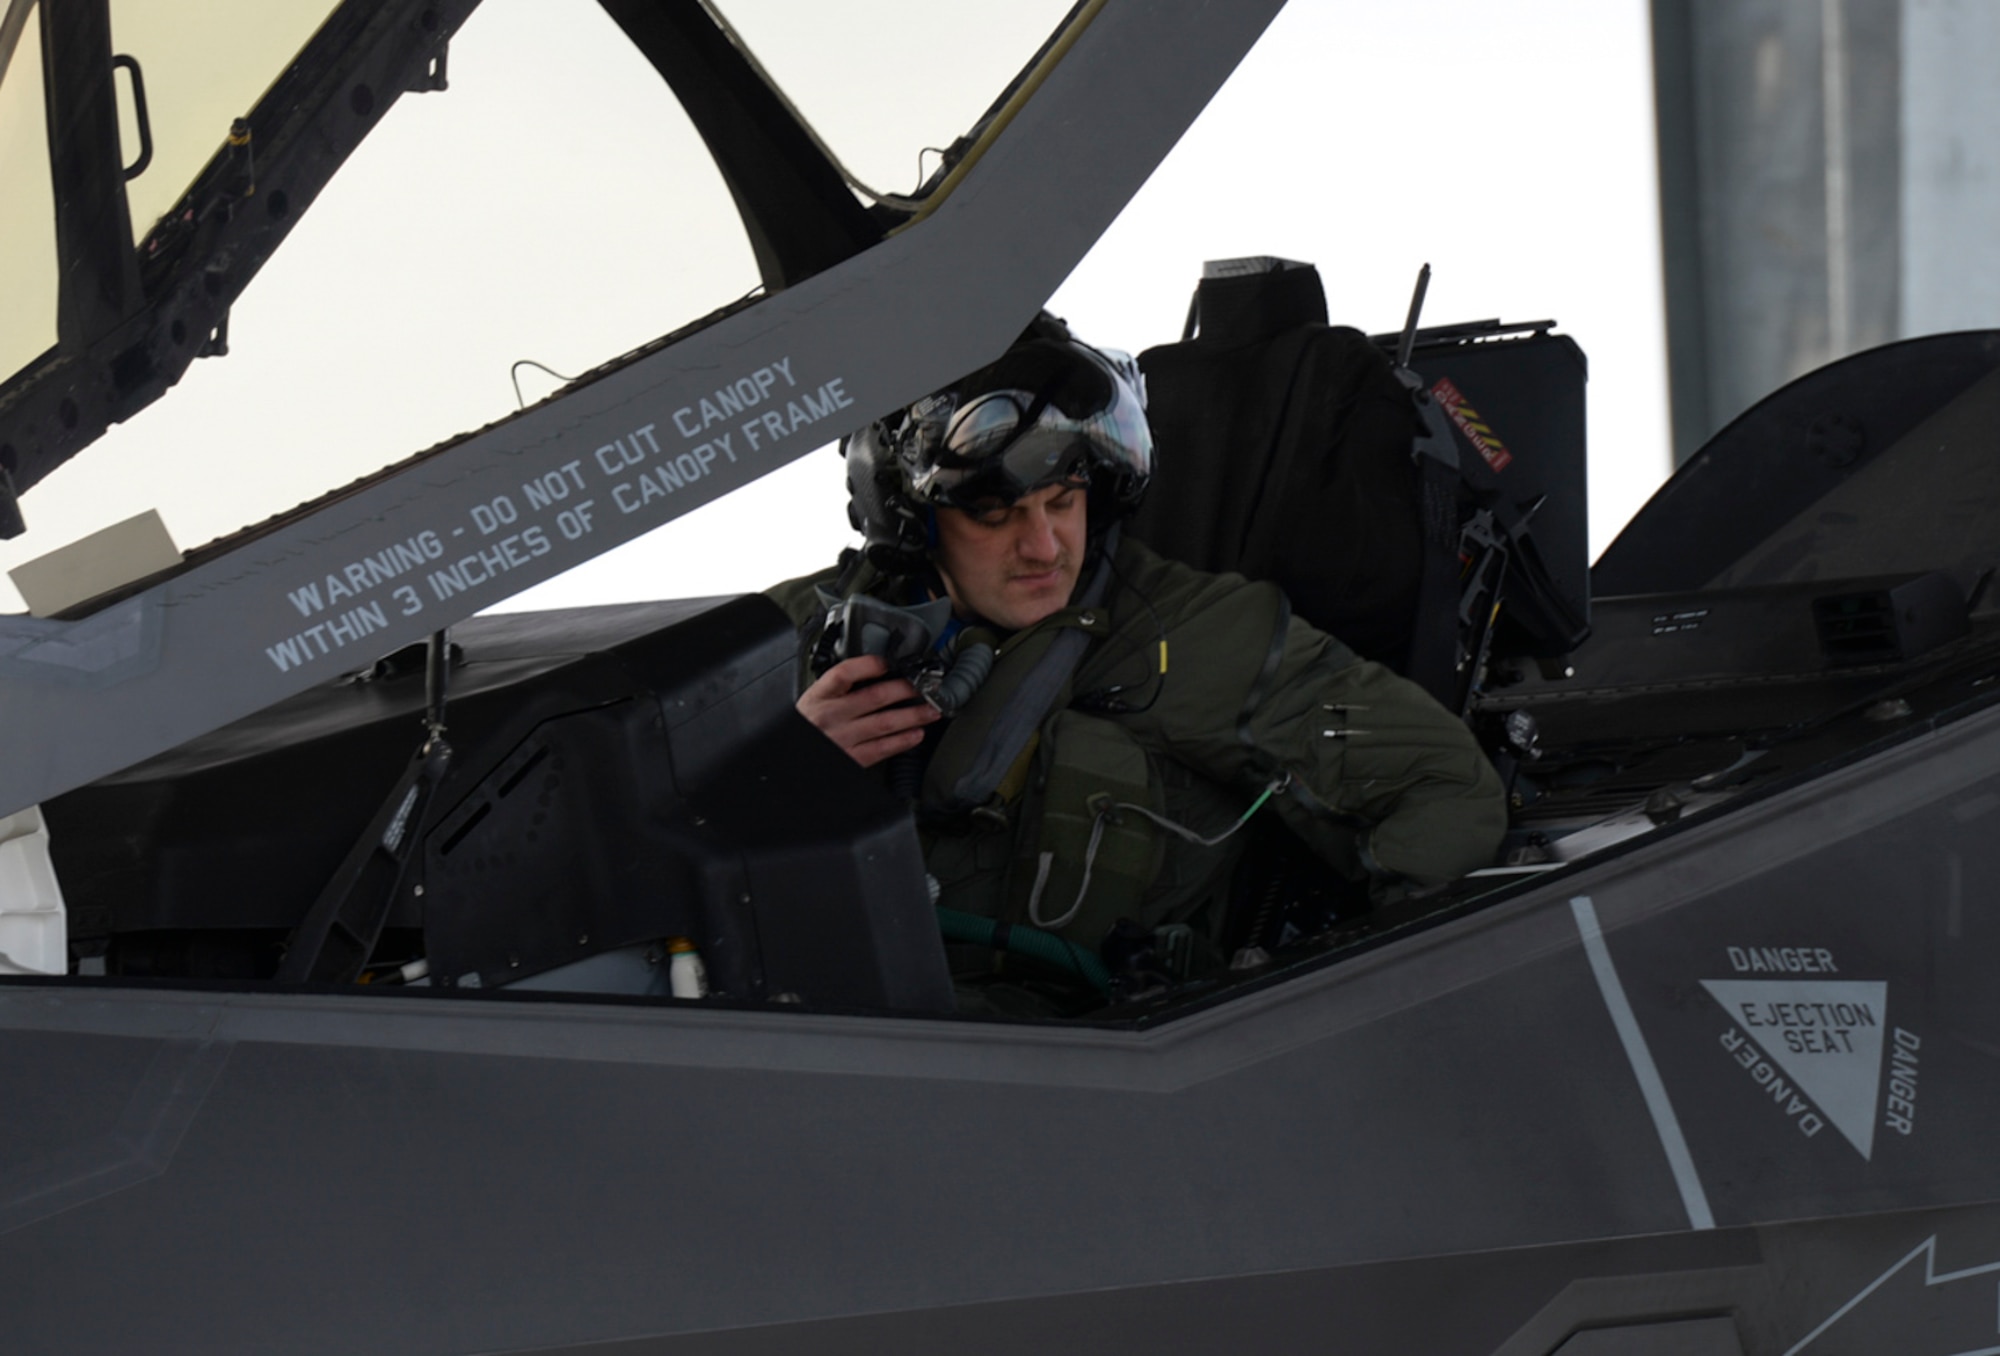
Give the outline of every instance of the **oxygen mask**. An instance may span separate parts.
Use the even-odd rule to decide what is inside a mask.
[[[905,608],[861,593],[844,599],[824,598],[829,606],[810,658],[810,671],[815,678],[836,664],[862,655],[879,655],[888,665],[888,675],[909,681],[922,698],[948,717],[959,710],[991,672],[995,649],[983,632],[961,632],[948,660],[939,644],[953,625],[950,599],[937,599]]]

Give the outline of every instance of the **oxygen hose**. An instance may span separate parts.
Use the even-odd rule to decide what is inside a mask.
[[[1092,952],[1054,935],[1025,925],[1011,924],[940,906],[935,909],[945,941],[967,944],[1026,955],[1078,974],[1101,994],[1110,995],[1109,976],[1101,960]]]
[[[926,700],[946,718],[954,716],[976,692],[990,674],[995,661],[995,651],[990,644],[975,640],[962,646],[949,669],[926,694]],[[895,755],[887,764],[887,778],[892,793],[905,800],[916,801],[921,797],[925,758],[921,747]]]
[[[994,647],[982,640],[971,640],[960,648],[949,669],[925,698],[946,718],[954,716],[976,692],[990,674],[996,659]],[[920,747],[896,755],[889,761],[887,773],[890,790],[900,798],[913,801],[920,799],[924,769],[924,757]]]
[[[973,641],[962,646],[951,667],[930,697],[931,702],[945,717],[955,715],[974,694],[990,674],[995,661],[995,651],[991,645],[978,641]]]

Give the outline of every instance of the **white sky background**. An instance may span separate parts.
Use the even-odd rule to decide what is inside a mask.
[[[154,506],[184,548],[227,533],[515,408],[508,365],[527,356],[574,374],[747,292],[756,274],[725,190],[665,87],[588,0],[487,0],[452,44],[448,93],[403,98],[234,308],[228,358],[198,361],[177,389],[24,496],[30,532],[0,546],[1,569]],[[1434,265],[1425,323],[1554,317],[1589,353],[1592,548],[1599,551],[1665,475],[1669,461],[1647,8],[1637,0],[1293,0],[1193,129],[1049,304],[1089,340],[1134,351],[1176,338],[1204,259],[1270,253],[1319,264],[1333,321],[1375,332],[1399,327],[1418,265]],[[970,122],[1064,10],[1062,0],[973,7],[908,0],[725,0],[752,47],[856,173],[891,192],[915,182],[917,147],[943,144]],[[509,609],[746,591],[824,565],[848,539],[839,459],[824,451],[502,605]],[[525,370],[522,389],[534,401],[553,384]],[[12,586],[0,580],[0,612],[22,608]],[[864,23],[873,45],[841,43]],[[994,33],[996,9],[1019,31]]]

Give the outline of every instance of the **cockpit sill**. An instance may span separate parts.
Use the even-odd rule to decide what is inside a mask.
[[[1571,896],[1598,894],[1636,880],[1648,880],[1655,895],[1667,863],[1684,879],[1702,875],[1701,860],[1804,809],[1856,791],[1866,797],[1936,757],[1940,741],[1963,746],[2000,729],[2000,619],[1988,618],[1958,642],[1908,664],[1876,667],[1888,678],[1876,695],[1810,730],[1768,736],[1763,749],[1714,777],[1689,779],[1588,823],[1514,829],[1504,852],[1516,859],[1361,915],[1339,919],[1325,932],[1282,947],[1263,965],[1120,998],[1100,1009],[1069,1020],[907,1012],[783,995],[778,1001],[751,1001],[720,994],[698,1000],[510,987],[451,988],[90,975],[0,977],[0,993],[63,992],[91,994],[211,996],[230,1007],[250,998],[282,1005],[333,997],[412,1016],[464,1009],[550,1013],[583,1007],[673,1015],[672,1026],[693,1015],[749,1030],[831,1023],[830,1030],[852,1030],[851,1021],[988,1026],[1140,1033],[1185,1023],[1219,1009],[1262,1008],[1300,987],[1315,991],[1347,974],[1367,972],[1411,948],[1444,945],[1463,932],[1566,906]],[[1892,813],[1909,799],[1884,792],[1876,813]],[[1565,854],[1562,844],[1581,839],[1592,844],[1576,856]],[[1749,869],[1766,870],[1783,859],[1765,855]]]

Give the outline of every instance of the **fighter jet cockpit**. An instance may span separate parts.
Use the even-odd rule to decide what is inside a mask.
[[[1999,1251],[2000,871],[2000,294],[1993,237],[1994,6],[1867,3],[1292,4],[1271,0],[240,0],[0,0],[0,1258],[8,1351],[579,1352],[1322,1350],[1564,1356],[1993,1352]],[[1242,220],[1157,265],[1143,202],[1209,136],[1190,202]],[[1608,318],[1664,291],[1658,410],[1632,397]],[[906,743],[866,767],[806,699],[848,665],[842,684]],[[1470,848],[1420,879],[1423,833],[1382,841],[1415,786],[1453,803]],[[1665,481],[1607,545],[1589,526],[1626,441]],[[1078,283],[1101,248],[1145,281],[1096,314]],[[1218,122],[1233,93],[1284,84],[1292,113]],[[1559,171],[1528,184],[1501,153],[1534,143]],[[1603,239],[1633,268],[1591,272],[1571,255]],[[1459,291],[1480,271],[1555,300]],[[1311,233],[1278,234],[1285,202],[1313,207]],[[760,573],[727,574],[712,523]],[[1569,209],[1619,200],[1626,230]],[[1448,217],[1466,248],[1423,249]]]
[[[16,972],[110,983],[333,986],[890,1014],[951,1012],[941,928],[905,798],[847,763],[797,716],[797,633],[759,596],[473,616],[497,598],[717,496],[995,352],[1034,310],[1057,263],[1020,262],[1014,277],[939,262],[996,255],[979,194],[1009,192],[1010,152],[1103,6],[1074,6],[903,194],[861,186],[717,5],[603,4],[604,12],[686,113],[729,190],[760,277],[751,293],[564,384],[533,406],[127,575],[61,591],[66,561],[36,562],[17,576],[53,589],[31,616],[0,619],[10,837]],[[1809,374],[1744,414],[1687,464],[1593,565],[1586,540],[1585,349],[1554,322],[1429,316],[1420,278],[1403,328],[1368,336],[1336,328],[1311,265],[1266,257],[1214,261],[1195,287],[1187,327],[1141,354],[1161,470],[1129,530],[1167,557],[1280,583],[1300,615],[1409,677],[1472,729],[1504,783],[1511,822],[1498,856],[1460,881],[1374,899],[1259,824],[1201,966],[1178,924],[1095,950],[1018,921],[951,937],[1082,978],[1081,1020],[1145,1026],[1272,986],[1412,932],[1528,894],[1978,708],[1993,698],[1992,497],[1972,492],[2000,348],[1990,333],[1907,341]],[[192,133],[173,40],[119,10],[14,1],[0,30],[0,95],[43,118],[48,156],[12,142],[6,171],[40,190],[7,198],[46,249],[8,252],[23,296],[0,406],[0,530],[19,533],[39,482],[228,345],[230,304],[392,103],[448,88],[450,38],[473,5],[343,3],[260,30],[262,70],[207,91],[246,109],[212,145]],[[1388,424],[1359,435],[1352,393],[1297,356],[1334,336],[1390,395]],[[1370,578],[1339,555],[1365,524],[1380,537]],[[1094,167],[1048,188],[1075,203]],[[955,313],[908,299],[953,286]]]

